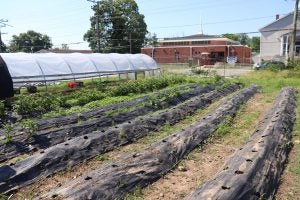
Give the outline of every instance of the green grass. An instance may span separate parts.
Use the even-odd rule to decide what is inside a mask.
[[[237,81],[243,82],[247,85],[254,84],[252,83],[262,86],[262,93],[264,96],[264,102],[268,103],[272,102],[274,98],[280,90],[281,88],[286,87],[293,87],[300,93],[300,70],[293,70],[275,71],[263,70],[261,71],[257,71],[244,76],[238,78]],[[295,153],[295,157],[290,157],[286,167],[286,169],[290,174],[293,178],[292,185],[289,185],[290,194],[299,194],[300,188],[300,143],[295,143],[293,149]],[[297,116],[294,128],[293,135],[293,141],[300,141],[300,100],[298,96],[297,101],[297,106],[296,110]],[[284,194],[285,198],[288,198],[288,194]]]
[[[297,106],[298,104],[297,111],[297,115],[296,122],[293,133],[293,141],[297,141],[298,142],[294,144],[294,147],[293,147],[296,153],[296,157],[295,162],[291,167],[291,171],[296,174],[299,178],[298,179],[298,183],[300,187],[300,99],[298,96],[297,101]],[[299,190],[300,192],[300,188],[299,186]]]
[[[124,200],[143,200],[142,195],[142,189],[140,187],[136,187],[133,192],[125,195]]]

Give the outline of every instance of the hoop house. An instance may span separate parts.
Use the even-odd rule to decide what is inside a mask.
[[[159,74],[160,70],[155,61],[150,57],[144,54],[118,54],[114,53],[108,54],[102,54],[98,53],[90,54],[73,53],[69,54],[41,53],[34,54],[22,53],[0,53],[0,97],[3,98],[12,96],[12,87],[18,87],[25,86],[29,84],[35,84],[40,83],[45,84],[54,81],[89,78],[94,77],[99,77],[109,75],[115,75],[126,74],[126,76],[134,74],[134,75],[138,72],[144,72],[145,76],[153,74]]]
[[[1,55],[3,64],[6,65],[15,86],[16,85],[38,82],[43,82],[85,78],[98,76],[119,74],[134,73],[141,71],[146,73],[148,71],[159,71],[159,68],[155,61],[149,56],[142,54],[118,54],[114,53],[108,54],[101,54],[97,53],[93,54],[86,54],[76,53],[66,54],[44,53],[35,54],[19,53],[2,53]]]

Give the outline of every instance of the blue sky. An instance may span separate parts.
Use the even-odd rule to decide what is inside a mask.
[[[294,7],[294,0],[189,0],[136,0],[140,10],[140,13],[145,15],[145,19],[149,32],[156,33],[159,38],[190,35],[200,33],[202,29],[204,34],[245,33],[258,31],[258,29],[274,21],[276,13],[282,16],[292,11]],[[45,34],[50,36],[55,47],[60,47],[62,43],[67,43],[73,49],[89,49],[87,43],[83,41],[83,34],[89,29],[90,25],[89,19],[92,14],[91,7],[93,3],[83,0],[0,0],[0,19],[7,19],[9,24],[14,27],[7,26],[0,30],[4,33],[8,33],[2,35],[3,41],[7,44],[13,35],[32,30]],[[248,36],[258,35],[257,33]]]

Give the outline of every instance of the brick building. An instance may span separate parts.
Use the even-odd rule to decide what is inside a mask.
[[[157,63],[188,63],[190,59],[194,64],[203,65],[211,65],[217,62],[225,63],[245,63],[249,64],[251,61],[251,49],[247,46],[241,45],[237,42],[229,39],[218,36],[206,35],[198,34],[200,35],[193,35],[184,37],[170,38],[166,38],[159,41],[159,47],[146,47],[141,49],[141,52],[150,56],[154,58]]]

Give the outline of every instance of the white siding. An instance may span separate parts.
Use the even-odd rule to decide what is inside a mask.
[[[294,15],[290,14],[268,25],[261,29],[260,30],[261,33],[260,48],[261,59],[268,60],[273,59],[273,58],[282,56],[283,51],[282,50],[282,36],[291,32],[293,19],[293,16]],[[300,20],[298,19],[297,23],[297,27],[300,27]],[[283,55],[282,59],[286,58]],[[289,40],[291,39],[289,36]]]

